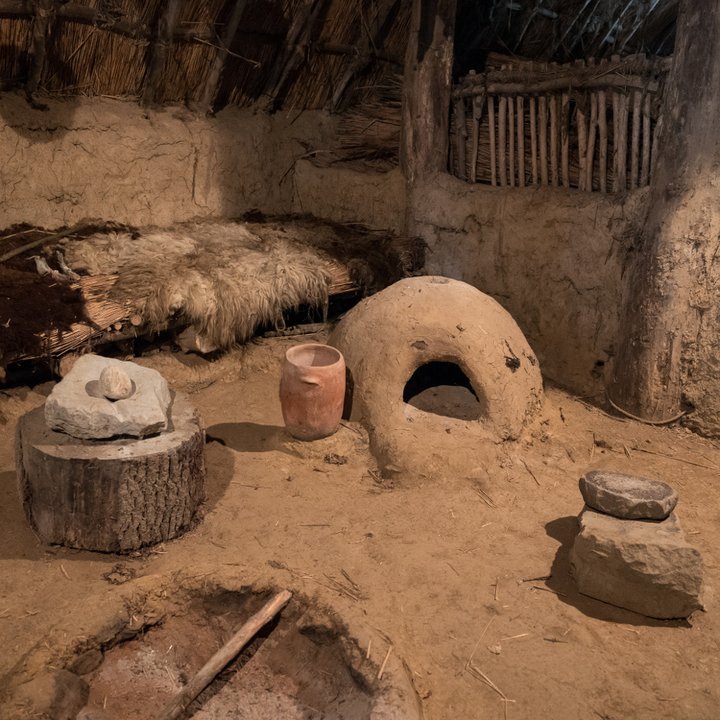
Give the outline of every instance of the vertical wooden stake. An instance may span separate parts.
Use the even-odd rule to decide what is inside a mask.
[[[457,169],[458,177],[464,180],[467,180],[466,159],[467,128],[466,124],[465,105],[464,98],[459,98],[455,103],[454,109],[455,121],[455,156],[457,164]]]
[[[596,139],[598,119],[597,97],[595,93],[590,93],[591,110],[587,146],[586,177],[586,191],[593,191],[594,167],[594,158]]]
[[[620,113],[618,127],[619,134],[618,143],[618,188],[620,192],[627,190],[627,162],[628,140],[628,111],[629,99],[627,95],[623,93],[620,97]]]
[[[514,188],[515,182],[515,126],[514,113],[515,101],[512,97],[508,97],[508,132],[509,158],[509,185]]]
[[[620,156],[620,151],[619,147],[620,141],[620,131],[619,127],[620,117],[620,93],[617,91],[613,91],[613,101],[612,105],[613,109],[613,191],[618,192],[620,188],[619,172]]]
[[[558,160],[558,98],[555,94],[549,97],[550,115],[550,155],[551,177],[551,183],[554,187],[559,185]]]
[[[577,110],[576,114],[577,118],[579,165],[578,188],[581,190],[586,190],[587,180],[587,127],[586,114],[582,107],[585,101],[583,97],[581,101],[577,105]]]
[[[562,93],[561,104],[561,157],[562,179],[563,185],[566,189],[570,187],[569,170],[569,136],[570,132],[569,111],[569,93]]]
[[[632,139],[631,152],[630,187],[632,190],[638,186],[639,176],[640,146],[641,105],[642,101],[641,94],[637,89],[633,93]]]
[[[607,111],[606,98],[606,94],[604,90],[600,90],[597,97],[598,109],[599,141],[600,141],[599,156],[599,176],[600,192],[606,193],[607,189],[607,151],[608,147],[607,130],[607,119],[606,115]]]
[[[469,178],[472,183],[477,182],[477,167],[479,156],[479,140],[480,126],[484,101],[484,94],[472,97],[472,133],[471,142],[470,165],[470,174]]]
[[[502,95],[499,99],[498,124],[498,154],[499,176],[500,187],[507,186],[506,142],[507,144],[506,134],[507,124],[506,126],[507,104],[508,97]]]
[[[491,185],[497,186],[496,159],[496,144],[495,121],[495,97],[492,95],[488,95],[488,110],[489,132],[490,156]]]
[[[531,149],[531,157],[532,179],[534,185],[538,184],[537,144],[536,111],[536,98],[533,96],[529,96],[530,110],[530,127]]]
[[[644,98],[642,116],[643,133],[642,148],[642,162],[640,182],[640,186],[644,187],[648,185],[649,181],[650,152],[651,140],[650,98],[647,93]]]
[[[525,142],[524,119],[524,99],[521,95],[516,98],[517,120],[517,141],[518,163],[518,183],[519,187],[525,187]]]
[[[539,99],[539,152],[540,174],[541,184],[547,187],[548,183],[547,145],[547,124],[548,120],[547,105],[547,97],[543,95]]]

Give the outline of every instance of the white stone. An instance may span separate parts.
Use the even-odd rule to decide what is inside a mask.
[[[101,393],[106,398],[110,400],[119,400],[129,398],[133,393],[133,383],[126,371],[115,366],[107,366],[101,372],[99,380]]]
[[[83,439],[102,439],[119,436],[145,437],[167,429],[171,396],[167,382],[157,371],[142,367],[134,363],[88,354],[79,358],[72,369],[62,381],[57,384],[46,401],[45,418],[50,428]],[[101,372],[110,366],[127,374],[134,389],[130,397],[113,401],[103,396],[100,381]]]

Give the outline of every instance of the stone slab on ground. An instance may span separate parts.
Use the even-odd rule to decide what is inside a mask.
[[[586,504],[595,510],[623,519],[637,519],[662,520],[668,517],[677,504],[678,496],[671,486],[664,482],[611,471],[595,470],[585,474],[579,481],[580,490]]]
[[[697,549],[688,544],[675,514],[660,522],[620,519],[586,508],[579,518],[580,528],[570,555],[572,574],[581,593],[602,601],[654,618],[664,619],[685,618],[702,607],[701,597],[703,570],[701,555]]]
[[[52,429],[82,439],[104,439],[121,436],[144,437],[167,430],[171,396],[167,381],[155,370],[142,367],[134,363],[89,354],[80,357],[67,375],[55,387],[48,398],[45,407],[45,416],[48,426]],[[108,367],[124,371],[129,377],[135,388],[128,398],[112,401],[103,396],[100,387],[100,374]]]

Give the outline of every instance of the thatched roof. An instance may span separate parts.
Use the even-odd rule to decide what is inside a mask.
[[[269,109],[337,108],[364,96],[366,91],[401,70],[409,25],[411,0],[0,0],[0,82],[3,88],[20,87],[52,93],[135,97],[150,102],[184,102],[201,108],[259,104]],[[456,75],[481,67],[487,51],[499,51],[536,59],[564,61],[573,58],[635,53],[666,54],[672,50],[677,0],[458,0]]]

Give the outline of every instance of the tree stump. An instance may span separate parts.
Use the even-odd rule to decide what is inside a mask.
[[[126,552],[176,537],[191,527],[199,518],[199,507],[204,498],[204,431],[196,411],[184,396],[176,394],[170,413],[170,430],[145,439],[84,440],[51,430],[45,422],[44,407],[39,407],[23,416],[18,423],[16,439],[16,462],[20,493],[26,515],[32,527],[45,542],[89,550],[111,552]]]

